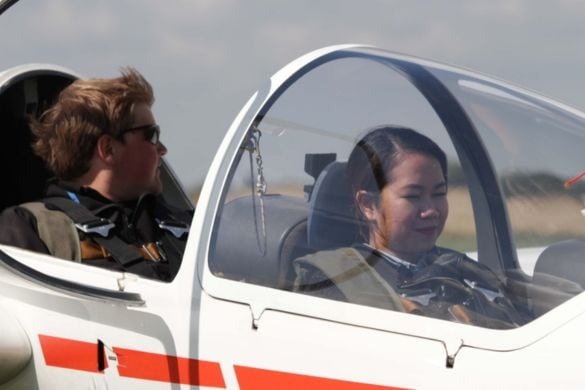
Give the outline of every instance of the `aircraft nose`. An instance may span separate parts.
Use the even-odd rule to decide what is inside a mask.
[[[0,363],[0,385],[5,383],[22,371],[22,370],[28,363],[32,356],[32,349],[27,335],[18,322],[5,307],[0,306],[0,311],[3,315],[0,318]]]

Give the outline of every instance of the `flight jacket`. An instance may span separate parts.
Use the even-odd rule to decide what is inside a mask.
[[[168,281],[176,275],[181,261],[187,234],[177,237],[161,227],[161,221],[172,221],[183,224],[188,227],[191,217],[191,212],[176,209],[167,204],[162,198],[153,194],[145,194],[135,201],[120,203],[113,203],[96,191],[88,187],[81,187],[65,181],[53,181],[48,185],[45,198],[37,202],[24,204],[7,208],[0,216],[0,243],[48,254],[67,260],[79,261],[86,264],[122,271],[132,272],[147,277]],[[131,264],[121,264],[104,248],[95,242],[91,234],[87,234],[76,228],[74,222],[60,210],[51,210],[51,205],[43,202],[55,198],[64,198],[69,199],[83,206],[98,218],[102,218],[114,224],[108,234],[115,236],[142,256]]]

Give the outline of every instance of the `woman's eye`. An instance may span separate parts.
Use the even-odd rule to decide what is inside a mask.
[[[447,195],[447,192],[436,192],[438,193],[434,193],[433,196],[434,197],[443,197]]]
[[[421,196],[412,194],[410,195],[404,195],[403,198],[411,200],[416,200],[420,198],[420,197]]]

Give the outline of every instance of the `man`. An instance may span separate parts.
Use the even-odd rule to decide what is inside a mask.
[[[189,213],[173,210],[158,197],[162,191],[160,167],[167,150],[159,140],[160,132],[151,110],[154,99],[152,87],[136,69],[126,68],[118,78],[77,80],[61,92],[55,105],[44,113],[39,120],[30,123],[36,139],[32,148],[43,160],[56,177],[48,186],[45,198],[39,202],[28,203],[7,209],[0,217],[0,243],[17,246],[67,259],[165,280],[171,280],[178,270],[187,234]]]

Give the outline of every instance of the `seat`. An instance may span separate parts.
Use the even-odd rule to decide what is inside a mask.
[[[579,284],[583,289],[585,286],[585,240],[573,239],[556,243],[551,245],[542,252],[538,258],[535,267],[534,274],[536,278],[544,274],[564,279]]]
[[[529,295],[532,299],[534,315],[538,316],[543,314],[578,294],[582,292],[585,285],[585,240],[574,239],[559,242],[551,245],[542,252],[538,258],[535,267],[532,283],[529,289]]]
[[[345,162],[332,162],[325,167],[318,176],[312,190],[309,204],[301,198],[276,194],[268,194],[263,197],[263,207],[257,196],[245,196],[237,198],[223,205],[214,235],[210,260],[210,269],[215,275],[226,278],[291,291],[295,277],[293,261],[311,252],[349,246],[355,243],[359,236],[359,225],[356,221],[350,188],[345,173]]]
[[[350,246],[359,240],[360,221],[356,216],[356,211],[354,199],[345,170],[346,166],[345,162],[334,161],[325,167],[316,180],[311,196],[307,226],[308,244],[312,251],[317,251]]]
[[[3,132],[3,151],[0,155],[1,166],[5,168],[2,173],[3,183],[3,190],[0,199],[0,210],[10,206],[38,199],[43,195],[47,179],[52,176],[51,172],[47,169],[41,159],[33,153],[31,145],[33,138],[28,123],[31,117],[35,117],[50,105],[61,90],[72,82],[72,78],[62,76],[33,74],[32,76],[22,78],[0,92],[0,127]]]
[[[226,203],[221,211],[218,227],[214,235],[214,241],[210,263],[210,270],[218,276],[279,289],[291,290],[295,276],[292,264],[294,259],[307,253],[306,233],[307,203],[301,198],[275,194],[263,196],[263,207],[257,196],[247,196],[238,198]]]

